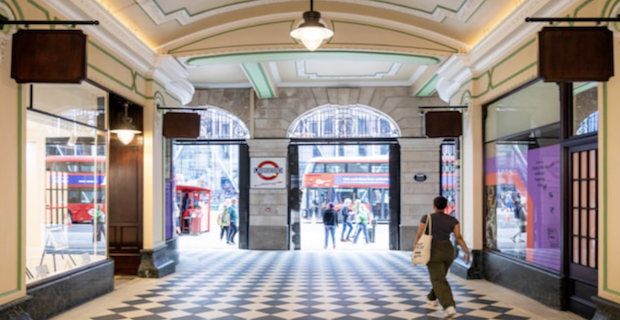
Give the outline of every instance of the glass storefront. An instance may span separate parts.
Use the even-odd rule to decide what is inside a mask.
[[[26,276],[29,284],[102,260],[107,257],[106,220],[106,181],[107,133],[105,129],[105,112],[107,92],[85,83],[78,85],[33,85],[31,107],[27,112],[26,177],[27,188],[26,249]]]
[[[486,107],[489,115],[485,121],[486,138],[485,143],[485,186],[486,202],[485,233],[485,247],[499,253],[530,262],[541,267],[559,271],[561,263],[561,212],[560,205],[561,197],[560,170],[561,166],[559,91],[557,84],[538,82]]]

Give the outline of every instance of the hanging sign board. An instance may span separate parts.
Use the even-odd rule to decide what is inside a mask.
[[[613,52],[614,48],[613,33],[606,27],[544,27],[539,33],[539,55],[538,68],[539,76],[543,78],[545,82],[605,81],[614,75],[614,63]]]
[[[251,158],[250,164],[251,166],[251,173],[250,182],[251,188],[286,188],[286,158],[262,158]]]

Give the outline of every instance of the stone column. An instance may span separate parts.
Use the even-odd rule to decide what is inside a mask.
[[[288,185],[284,188],[276,189],[262,189],[250,188],[249,211],[249,249],[254,250],[288,250],[289,238],[288,213]],[[254,139],[248,141],[250,158],[261,157],[276,158],[280,157],[287,158],[289,139]],[[289,168],[285,168],[287,176]]]
[[[417,233],[419,221],[423,215],[433,212],[432,202],[434,198],[438,196],[440,191],[440,145],[444,139],[404,138],[398,140],[401,147],[401,214],[400,237],[400,250],[411,251],[413,247]],[[415,181],[413,177],[417,174],[422,174],[426,175],[426,180],[422,182]]]

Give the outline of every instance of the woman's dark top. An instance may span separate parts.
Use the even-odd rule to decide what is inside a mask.
[[[342,216],[342,222],[344,223],[348,222],[348,220],[350,216],[350,208],[347,206],[342,206],[340,210],[340,212]]]
[[[433,240],[433,242],[437,241],[441,241],[450,240],[450,235],[453,231],[454,227],[459,223],[457,219],[449,215],[447,215],[441,212],[436,212],[431,214],[432,223],[431,225]],[[428,228],[427,215],[424,215],[419,222],[425,223]],[[426,233],[428,229],[425,232]]]
[[[326,209],[323,214],[323,224],[327,226],[335,226],[339,223],[338,222],[337,212],[332,208],[328,209]]]

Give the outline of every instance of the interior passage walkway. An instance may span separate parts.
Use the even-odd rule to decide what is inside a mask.
[[[426,267],[414,267],[410,264],[409,253],[392,251],[342,251],[330,249],[310,251],[267,251],[221,250],[183,252],[182,261],[175,274],[159,279],[134,278],[120,282],[114,292],[54,318],[54,320],[96,319],[101,320],[124,319],[387,319],[442,319],[441,307],[426,306],[425,296],[431,288]],[[457,304],[457,319],[583,319],[571,313],[552,310],[533,300],[482,280],[465,280],[451,275],[449,279],[452,286]]]

